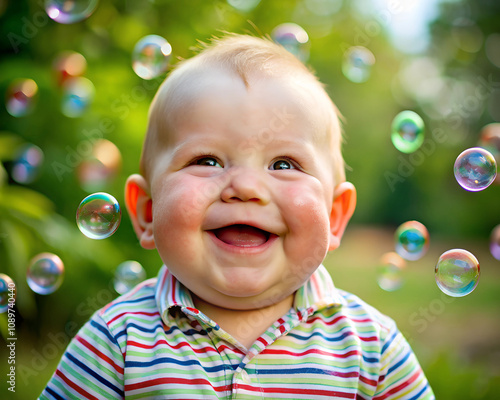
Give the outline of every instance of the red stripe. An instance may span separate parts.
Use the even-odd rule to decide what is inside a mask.
[[[382,400],[387,398],[393,394],[398,392],[405,388],[415,381],[419,376],[421,371],[417,371],[412,375],[410,379],[395,387],[381,396],[374,397],[373,400]]]
[[[333,325],[343,319],[347,319],[348,318],[344,315],[337,316],[337,317],[329,321],[322,318],[324,318],[324,317],[317,315],[307,320],[308,323],[310,323],[318,321],[326,325]],[[372,322],[371,318],[367,318],[359,319],[351,318],[348,320],[357,323]]]
[[[292,394],[309,395],[320,395],[327,396],[330,398],[338,398],[355,399],[355,393],[350,393],[335,391],[326,390],[310,389],[288,388],[268,388],[264,387],[262,388],[257,388],[247,385],[237,385],[245,390],[252,391],[263,391],[266,393]]]
[[[359,350],[353,350],[343,354],[338,354],[325,351],[317,349],[310,349],[306,351],[299,353],[294,352],[286,350],[278,350],[267,348],[262,351],[260,355],[287,355],[295,357],[308,355],[309,354],[318,354],[323,355],[328,357],[341,358],[346,358],[357,355],[361,354]]]
[[[108,323],[109,324],[111,324],[116,320],[124,315],[131,315],[129,314],[135,315],[139,315],[152,316],[159,315],[159,313],[158,311],[150,312],[144,312],[138,311],[136,312],[126,311],[124,312],[119,314],[112,318]]]
[[[371,386],[376,387],[377,387],[378,382],[376,380],[370,379],[361,375],[360,375],[359,379],[364,383]]]
[[[119,374],[123,375],[124,371],[123,367],[122,367],[118,365],[110,358],[94,347],[88,342],[86,340],[79,336],[75,337],[81,344],[87,348],[101,359],[105,361],[113,367]]]
[[[62,379],[66,384],[66,385],[70,387],[77,392],[86,399],[93,400],[99,400],[99,399],[93,396],[84,390],[83,389],[68,378],[58,369],[57,371],[56,369],[56,375]]]
[[[223,392],[231,389],[230,385],[226,385],[218,387],[214,387],[208,380],[204,379],[193,379],[175,378],[164,377],[160,378],[154,379],[149,379],[139,382],[132,384],[125,385],[125,393],[130,391],[143,389],[148,388],[155,386],[169,384],[190,385],[202,385],[209,386],[217,392]]]
[[[176,345],[170,345],[167,340],[162,339],[150,345],[144,344],[130,340],[126,343],[128,347],[132,346],[143,349],[152,349],[161,344],[166,345],[173,349],[180,349],[186,347],[193,351],[194,353],[205,354],[211,352],[218,353],[217,349],[212,347],[194,348],[189,345],[189,343],[180,343]]]

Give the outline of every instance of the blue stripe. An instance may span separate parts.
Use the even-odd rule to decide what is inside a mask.
[[[430,388],[428,384],[426,384],[424,388],[416,395],[408,400],[416,400],[420,399],[420,398],[424,393],[425,392]],[[435,397],[432,398],[435,399]]]
[[[105,327],[96,322],[93,318],[91,321],[90,319],[90,325],[97,329],[99,331],[106,336],[109,341],[113,343],[117,344],[117,342],[113,336],[110,333],[107,328],[107,326]],[[95,332],[92,332],[92,334],[95,334]],[[90,328],[89,331],[92,331]]]
[[[306,342],[310,339],[316,336],[318,336],[328,342],[336,342],[341,341],[347,337],[350,336],[358,337],[358,335],[357,335],[350,330],[346,332],[344,332],[337,336],[326,336],[324,333],[316,331],[309,334],[303,335],[292,332],[290,332],[287,336],[293,337],[302,341]],[[351,329],[348,327],[346,327],[342,329]]]
[[[392,336],[393,337],[388,338],[384,344],[384,346],[382,348],[381,353],[384,354],[384,353],[393,341],[399,332],[398,330],[395,330]]]
[[[54,399],[59,400],[65,400],[65,398],[59,395],[49,387],[47,385],[45,392],[51,395]]]
[[[161,324],[158,324],[152,327],[153,328],[148,328],[138,325],[134,323],[130,323],[126,325],[122,331],[116,334],[116,338],[117,342],[118,340],[121,336],[126,336],[128,332],[126,331],[131,328],[135,328],[139,331],[145,333],[153,333],[157,331],[159,328],[162,332],[163,330]]]
[[[140,297],[136,299],[128,300],[124,300],[114,303],[111,304],[106,310],[107,314],[108,313],[115,308],[119,306],[120,307],[127,304],[134,304],[148,301],[152,300],[155,301],[155,297],[154,295],[150,295],[148,296]],[[152,308],[156,309],[157,310],[156,304],[154,304]]]
[[[259,375],[264,374],[281,374],[285,375],[290,374],[317,374],[335,376],[334,370],[340,370],[344,373],[359,370],[358,366],[348,367],[344,368],[340,367],[336,367],[330,370],[311,367],[296,368],[276,369],[259,369],[258,372]]]
[[[92,369],[84,364],[79,360],[69,353],[66,354],[66,355],[68,359],[83,370],[88,374],[98,381],[112,390],[122,397],[124,397],[124,393],[123,390],[117,387],[108,381],[100,375],[92,370]]]
[[[387,374],[388,375],[393,371],[398,368],[404,363],[405,363],[410,356],[411,352],[407,352],[407,353],[403,359],[402,359],[398,362],[389,368]]]
[[[163,357],[161,358],[157,358],[150,361],[133,361],[127,360],[125,363],[125,368],[138,367],[146,367],[157,366],[163,364],[168,364],[162,367],[165,368],[171,368],[169,364],[173,364],[181,366],[188,366],[195,365],[201,367],[204,371],[211,372],[225,371],[224,364],[219,364],[218,366],[210,367],[206,367],[201,364],[199,360],[191,359],[193,360],[187,360],[177,359],[169,357]]]

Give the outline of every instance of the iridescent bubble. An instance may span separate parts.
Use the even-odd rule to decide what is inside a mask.
[[[26,144],[20,148],[16,157],[13,163],[11,174],[13,180],[21,184],[28,184],[33,182],[39,175],[44,159],[44,153],[39,147],[33,144]]]
[[[122,159],[120,151],[116,145],[108,140],[104,139],[97,140],[92,149],[92,153],[90,157],[82,162],[78,167],[78,177],[82,188],[89,192],[94,192],[100,190],[108,185],[117,175],[121,167]]]
[[[12,279],[6,274],[0,273],[0,313],[6,312],[9,307],[9,299],[11,299],[10,302],[11,303],[15,300],[16,294],[16,287]]]
[[[294,23],[284,23],[275,27],[271,34],[272,39],[277,43],[281,45],[300,60],[304,62],[308,59],[309,55],[308,45],[309,39],[307,32],[300,26]]]
[[[400,151],[404,153],[413,153],[423,144],[425,132],[423,119],[416,113],[409,110],[405,110],[396,115],[392,123],[391,132],[391,139],[394,146]]]
[[[94,86],[90,80],[84,77],[75,77],[73,78],[67,79],[63,85],[63,94],[61,104],[61,112],[66,116],[72,118],[80,117],[89,107],[94,97],[95,91]]]
[[[440,256],[435,268],[435,276],[436,282],[441,291],[450,296],[455,297],[461,297],[470,294],[477,286],[480,274],[480,268],[479,263],[475,256],[466,250],[460,249],[453,249],[447,251]]]
[[[361,46],[355,46],[348,49],[344,54],[342,66],[342,71],[345,77],[351,81],[357,83],[361,83],[367,81],[371,73],[371,69],[375,62],[375,58],[372,52],[366,48]]]
[[[126,293],[146,278],[146,273],[144,269],[141,264],[136,261],[126,261],[117,266],[115,273],[114,280],[114,287],[116,291],[120,294]]]
[[[386,291],[394,291],[400,288],[404,281],[402,272],[406,265],[405,260],[401,256],[394,252],[388,252],[381,257],[377,273],[377,282],[380,288]]]
[[[491,153],[484,149],[479,147],[474,147],[463,151],[457,158],[454,165],[454,174],[456,179],[460,186],[469,191],[480,191],[486,189],[495,180],[497,172],[497,167],[495,159]]]
[[[119,226],[121,219],[121,210],[119,204],[115,198],[109,194],[100,192],[89,195],[83,199],[77,210],[76,219],[78,227],[83,234],[89,238],[94,239],[105,239],[115,233]]]
[[[395,249],[398,254],[405,259],[412,261],[420,259],[427,252],[429,245],[429,234],[427,229],[424,225],[417,221],[407,221],[398,227],[395,233]]]
[[[148,35],[138,41],[134,48],[132,58],[132,68],[139,77],[149,80],[158,77],[166,71],[169,63],[172,51],[172,47],[166,39],[157,35]]]
[[[38,87],[35,81],[31,79],[20,79],[11,83],[7,89],[6,108],[9,114],[15,117],[22,117],[32,112],[36,101],[38,91]]]
[[[43,295],[51,294],[59,288],[62,283],[64,274],[64,265],[61,259],[57,255],[50,253],[41,253],[33,258],[31,261],[27,271],[27,282],[30,288],[36,293]]]
[[[227,0],[227,3],[236,9],[243,12],[248,12],[254,9],[260,2],[260,0]]]
[[[492,230],[490,238],[490,251],[492,255],[495,259],[500,260],[500,225],[498,225]]]
[[[73,78],[82,76],[85,72],[87,68],[87,62],[85,58],[82,54],[72,51],[66,51],[59,54],[54,61],[53,65],[53,69],[56,70],[58,83],[61,85],[67,80]]]
[[[45,10],[50,18],[59,23],[66,24],[70,24],[78,22],[88,18],[95,10],[99,2],[98,0],[45,0]]]

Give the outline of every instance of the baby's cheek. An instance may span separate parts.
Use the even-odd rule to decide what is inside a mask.
[[[179,228],[188,228],[199,229],[200,223],[210,202],[214,195],[214,189],[209,185],[196,179],[183,179],[181,180],[173,180],[166,185],[158,201],[159,205],[162,209],[158,213],[164,213],[165,223],[176,226]]]
[[[290,210],[290,223],[294,225],[296,224],[300,225],[303,229],[307,228],[316,229],[325,229],[329,222],[329,216],[322,192],[313,188],[305,187],[298,187],[287,190],[286,198],[288,199],[288,206]]]

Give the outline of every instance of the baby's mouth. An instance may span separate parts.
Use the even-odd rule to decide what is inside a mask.
[[[240,247],[256,247],[262,245],[268,241],[271,235],[271,233],[249,225],[239,224],[236,224],[212,230],[214,234],[218,239],[227,244]]]

